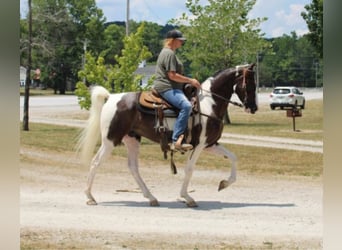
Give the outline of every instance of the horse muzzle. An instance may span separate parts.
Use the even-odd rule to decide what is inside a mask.
[[[256,105],[252,105],[248,106],[249,105],[245,106],[245,111],[248,113],[254,114],[258,109]]]

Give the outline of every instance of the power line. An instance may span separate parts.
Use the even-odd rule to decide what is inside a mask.
[[[156,16],[157,19],[162,20],[158,15],[158,14],[153,11],[153,10],[145,0],[143,0],[143,2],[146,6],[149,11],[150,12],[155,16]]]

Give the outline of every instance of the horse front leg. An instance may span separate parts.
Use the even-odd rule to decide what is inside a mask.
[[[193,152],[190,153],[187,163],[184,169],[185,175],[184,179],[180,193],[181,197],[184,198],[188,207],[196,207],[198,206],[194,199],[188,194],[188,188],[193,172],[195,164],[197,161],[199,157],[202,150],[202,148],[198,147],[196,147]]]
[[[144,182],[139,172],[138,158],[139,152],[140,143],[139,142],[136,138],[132,137],[126,135],[123,139],[123,141],[127,148],[128,158],[128,166],[135,180],[139,186],[145,198],[149,199],[150,203],[150,206],[159,206],[159,202],[158,201],[151,193]]]
[[[236,181],[236,180],[237,158],[234,153],[231,152],[221,145],[217,143],[210,147],[205,149],[205,151],[218,155],[220,155],[230,159],[232,164],[231,168],[231,172],[229,178],[221,181],[218,188],[218,191],[220,191],[225,188],[226,188]]]

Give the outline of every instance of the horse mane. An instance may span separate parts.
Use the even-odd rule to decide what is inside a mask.
[[[216,78],[216,77],[224,72],[229,71],[231,71],[235,69],[233,68],[225,68],[227,69],[222,69],[215,72],[212,77]]]
[[[217,77],[219,75],[223,72],[227,71],[231,71],[236,70],[236,72],[240,71],[238,70],[242,68],[243,69],[247,69],[247,67],[251,65],[247,64],[243,64],[245,65],[237,65],[234,67],[223,69],[221,69],[215,72],[212,77]]]

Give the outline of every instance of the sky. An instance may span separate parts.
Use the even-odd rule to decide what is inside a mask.
[[[257,0],[252,10],[249,14],[249,18],[266,17],[269,19],[262,23],[260,27],[266,38],[277,37],[281,36],[284,34],[290,34],[293,30],[300,36],[308,32],[307,26],[300,13],[305,10],[304,6],[311,3],[311,0]],[[157,23],[161,25],[165,25],[169,19],[180,17],[183,13],[189,14],[185,5],[186,0],[130,0],[130,19],[137,21],[142,21],[144,20]],[[126,21],[126,6],[127,0],[96,0],[97,7],[103,11],[107,21]],[[23,16],[27,5],[27,0],[20,0],[21,5],[20,9]],[[200,0],[201,4],[206,4],[208,0]]]

